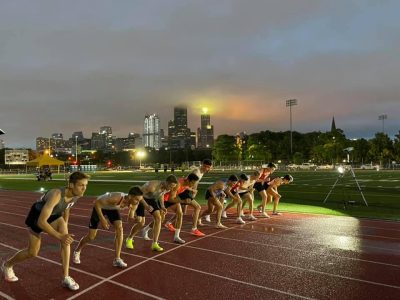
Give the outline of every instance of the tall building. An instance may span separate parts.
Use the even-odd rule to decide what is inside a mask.
[[[187,108],[182,106],[177,106],[179,107],[174,107],[174,121],[169,121],[168,126],[169,147],[172,149],[178,149],[189,148],[195,145],[195,141],[193,144],[193,139],[191,138],[192,134],[188,127],[187,114]]]
[[[91,141],[91,150],[102,150],[106,149],[106,143],[105,136],[101,134],[98,132],[92,132]]]
[[[99,133],[104,136],[105,142],[105,150],[107,151],[111,151],[113,148],[113,143],[112,128],[109,126],[101,126],[100,129]]]
[[[210,115],[208,114],[208,110],[207,108],[203,108],[203,112],[201,115],[201,125],[199,129],[198,127],[197,134],[197,147],[200,148],[212,148],[214,143],[214,128],[210,121]]]
[[[158,116],[159,115],[153,114],[151,115],[146,115],[144,121],[144,131],[143,135],[144,145],[145,147],[149,147],[157,149],[159,149],[161,145],[160,126],[160,120]]]
[[[36,140],[36,151],[41,152],[43,152],[47,150],[51,147],[51,139],[49,138],[41,137],[37,137]],[[53,144],[54,146],[54,143]]]

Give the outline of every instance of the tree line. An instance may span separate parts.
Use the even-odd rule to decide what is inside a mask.
[[[368,140],[363,138],[359,139],[347,139],[342,129],[337,129],[327,132],[312,132],[306,133],[292,132],[293,153],[290,150],[290,132],[280,132],[264,131],[239,138],[231,135],[221,135],[217,137],[212,152],[214,160],[219,161],[262,161],[266,162],[273,161],[281,161],[285,163],[295,163],[297,164],[310,161],[317,164],[335,164],[342,163],[347,157],[346,148],[353,147],[354,149],[350,154],[350,162],[357,164],[365,164],[370,163],[379,164],[385,166],[391,165],[395,161],[400,162],[400,131],[395,136],[393,140],[385,133],[376,133],[374,137]]]

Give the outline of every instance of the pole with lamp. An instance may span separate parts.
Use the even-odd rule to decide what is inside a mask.
[[[145,152],[140,150],[140,151],[137,152],[136,155],[139,160],[139,169],[140,169],[142,168],[141,161],[145,156]]]
[[[286,100],[286,107],[289,107],[290,113],[290,153],[292,156],[293,150],[292,133],[292,106],[294,106],[298,104],[298,100],[296,99],[288,99],[290,100]]]
[[[387,118],[387,114],[381,114],[383,115],[379,115],[378,120],[381,120],[382,122],[382,133],[385,133],[384,127],[384,123]]]
[[[78,165],[78,152],[77,143],[78,137],[79,136],[75,135],[75,165]]]

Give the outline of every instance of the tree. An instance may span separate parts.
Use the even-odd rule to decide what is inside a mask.
[[[238,146],[235,144],[236,140],[234,136],[226,135],[222,135],[218,136],[214,144],[212,154],[216,161],[238,161],[240,157],[240,150]]]
[[[369,153],[373,159],[373,160],[378,161],[379,161],[380,165],[384,165],[385,163],[389,163],[389,165],[392,158],[393,160],[393,150],[394,150],[392,141],[390,139],[387,134],[383,133],[376,133],[374,138],[369,141],[370,147]]]

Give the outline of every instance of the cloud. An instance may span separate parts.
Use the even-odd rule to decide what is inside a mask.
[[[268,130],[287,130],[289,115],[284,100],[297,97],[300,104],[292,109],[295,129],[300,131],[329,130],[332,115],[349,136],[372,136],[379,128],[376,116],[382,113],[388,113],[387,128],[392,135],[400,128],[395,116],[399,114],[397,79],[400,71],[398,58],[400,22],[396,14],[400,7],[397,1],[374,2],[322,1],[287,1],[226,0],[218,1],[119,1],[117,5],[108,1],[83,0],[73,4],[65,1],[0,1],[0,127],[8,132],[3,137],[7,146],[20,145],[33,145],[36,136],[49,136],[54,132],[61,132],[68,137],[75,131],[83,130],[88,137],[102,125],[111,125],[115,135],[126,136],[130,131],[142,132],[145,113],[158,113],[161,118],[162,126],[166,131],[168,120],[173,119],[173,105],[184,104],[189,108],[189,124],[194,131],[200,124],[200,108],[205,105],[211,107],[211,119],[217,134]]]

